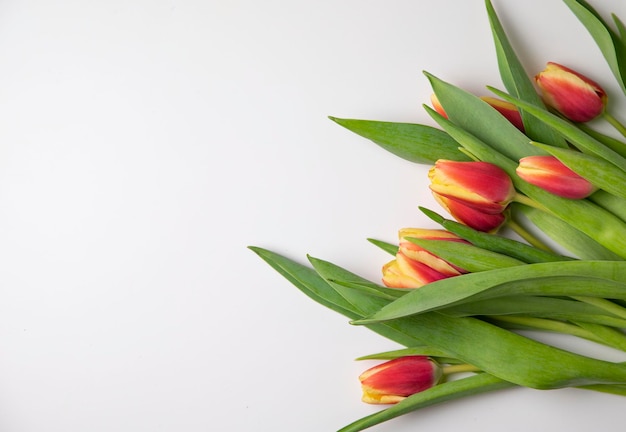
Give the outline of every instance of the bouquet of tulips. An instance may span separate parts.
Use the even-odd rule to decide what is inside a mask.
[[[485,3],[494,38],[501,77],[507,92],[490,87],[495,97],[477,97],[426,72],[434,93],[425,109],[439,126],[332,118],[336,123],[370,140],[398,156],[416,163],[429,165],[430,190],[449,218],[431,209],[421,208],[441,229],[400,228],[397,243],[369,240],[392,255],[382,269],[382,284],[368,280],[329,262],[309,257],[310,267],[260,247],[250,248],[310,298],[404,347],[398,350],[362,357],[383,361],[360,376],[365,402],[391,405],[385,409],[346,426],[340,431],[359,431],[397,416],[440,402],[513,386],[524,386],[537,389],[580,388],[626,396],[626,364],[578,354],[532,338],[520,330],[538,330],[578,337],[626,352],[626,128],[608,112],[606,91],[596,82],[567,67],[552,62],[533,78],[525,73],[489,0]],[[595,39],[618,83],[626,96],[626,27],[615,15],[609,24],[585,0],[563,0]],[[592,120],[609,122],[616,133],[602,133],[587,122]],[[497,233],[505,225],[520,235],[518,240]],[[562,252],[557,252],[545,243],[547,239]]]

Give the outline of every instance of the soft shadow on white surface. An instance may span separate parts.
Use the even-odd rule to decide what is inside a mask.
[[[366,242],[367,236],[392,241],[401,226],[433,226],[416,206],[436,207],[427,190],[427,167],[404,162],[332,123],[327,116],[430,123],[421,106],[431,94],[422,69],[479,94],[487,84],[501,87],[483,2],[453,1],[201,1],[197,0],[84,2],[5,1],[0,4],[0,324],[0,430],[9,432],[140,431],[331,431],[380,408],[361,404],[357,375],[369,365],[352,361],[358,356],[394,348],[391,343],[308,300],[245,247],[255,244],[305,261],[307,253],[331,261],[375,281],[388,256]],[[428,409],[376,428],[380,431],[439,430],[498,431],[615,429],[623,401],[616,397],[571,390],[552,392],[513,389]],[[541,70],[548,60],[571,65],[600,81],[611,94],[619,91],[592,40],[561,1],[493,1],[531,74]],[[598,10],[626,18],[626,6],[618,2],[596,1]]]

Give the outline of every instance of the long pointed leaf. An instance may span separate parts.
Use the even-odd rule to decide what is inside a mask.
[[[354,318],[360,316],[351,304],[340,295],[312,269],[274,252],[259,247],[251,246],[249,248],[302,292],[317,302],[333,310],[350,318]]]
[[[565,4],[570,8],[580,21],[586,28],[595,41],[606,60],[610,68],[622,89],[626,94],[626,60],[623,55],[624,53],[618,45],[622,42],[615,37],[610,29],[599,16],[586,2],[579,0],[564,0]]]
[[[443,131],[426,125],[351,119],[344,119],[333,117],[328,117],[333,121],[359,135],[372,141],[391,153],[409,161],[422,164],[432,164],[438,159],[445,159],[463,161],[470,159],[458,150],[458,144]]]
[[[605,191],[600,190],[591,195],[588,199],[611,212],[615,215],[619,217],[624,221],[626,221],[626,199],[620,198]]]
[[[525,263],[512,257],[463,243],[433,240],[429,240],[407,237],[407,240],[425,249],[431,253],[469,272],[477,272],[501,268],[523,265]]]
[[[351,319],[357,319],[365,316],[353,304],[347,301],[327,282],[312,269],[269,250],[257,247],[249,247],[254,252],[305,294],[320,304]],[[413,346],[421,344],[420,340],[411,336],[411,320],[399,320],[392,324],[372,325],[367,328],[393,341],[406,346]]]
[[[512,296],[469,302],[440,310],[441,313],[452,316],[503,315],[526,315],[536,317],[554,319],[564,321],[579,321],[599,324],[622,328],[626,328],[626,320],[607,313],[602,309],[592,305],[573,300],[562,298],[531,296]]]
[[[482,141],[498,152],[514,160],[518,160],[526,156],[546,153],[529,145],[530,139],[521,132],[492,107],[481,99],[424,71],[431,84],[433,89],[451,122]]]
[[[541,250],[521,242],[501,236],[478,231],[455,221],[447,219],[430,210],[420,207],[420,210],[433,220],[438,223],[447,230],[468,241],[476,246],[509,256],[528,263],[550,262],[571,260],[572,258]]]
[[[490,0],[486,0],[486,6],[495,44],[499,69],[502,80],[508,92],[520,99],[528,102],[539,107],[545,108],[544,104],[511,45],[501,24]],[[534,117],[527,114],[524,110],[520,110],[525,128],[525,133],[531,138],[538,141],[549,143],[556,146],[565,147],[566,144],[562,137],[557,134],[543,123],[539,121]]]
[[[384,307],[368,319],[360,320],[360,323],[373,322],[392,319],[449,307],[467,302],[512,295],[582,296],[626,299],[626,261],[568,261],[559,263],[539,263],[462,275],[433,282],[412,291]]]
[[[618,260],[622,257],[601,245],[592,238],[561,219],[546,212],[525,206],[517,206],[522,213],[535,225],[557,243],[576,256],[581,259],[598,260]]]
[[[619,140],[610,136],[597,131],[591,128],[588,124],[584,123],[579,123],[575,125],[588,135],[600,142],[621,156],[626,158],[626,143]]]

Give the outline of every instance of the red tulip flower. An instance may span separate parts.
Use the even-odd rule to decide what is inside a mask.
[[[485,162],[462,162],[446,160],[438,160],[428,173],[431,181],[430,188],[433,193],[464,205],[486,214],[501,214],[515,196],[516,192],[511,180],[505,171],[496,165]]]
[[[561,113],[565,117],[575,122],[588,122],[603,113],[607,102],[607,96],[604,90],[595,82],[581,74],[557,63],[549,62],[544,70],[535,76],[535,80],[542,92],[544,101],[549,106]]]
[[[516,106],[509,102],[504,101],[496,98],[490,97],[481,97],[482,100],[486,102],[495,109],[507,119],[511,123],[522,132],[526,131],[525,130],[520,112],[519,111]]]
[[[432,193],[435,199],[455,220],[476,230],[484,232],[495,232],[506,222],[507,218],[504,212],[493,214],[485,213],[475,209],[460,202],[435,193]]]
[[[582,199],[588,196],[598,189],[588,181],[577,174],[553,156],[530,156],[521,159],[516,172],[522,179],[551,193],[563,197],[573,199]]]
[[[369,369],[359,376],[363,392],[362,400],[367,403],[378,404],[395,404],[409,396],[432,387],[438,383],[442,375],[442,369],[437,363],[425,356],[405,356],[380,364]]]

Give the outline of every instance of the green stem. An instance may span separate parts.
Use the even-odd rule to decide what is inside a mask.
[[[626,334],[614,327],[592,323],[580,322],[572,322],[575,324],[592,333],[601,340],[601,343],[619,350],[626,352]]]
[[[626,385],[618,384],[597,384],[593,385],[588,385],[576,387],[578,388],[587,390],[591,390],[599,392],[607,393],[615,395],[626,396]]]
[[[499,315],[489,317],[498,321],[518,325],[524,328],[541,330],[572,335],[596,342],[600,343],[604,343],[604,341],[591,332],[576,325],[566,323],[561,321],[525,316],[505,316]]]
[[[570,323],[549,319],[539,318],[527,316],[491,316],[489,317],[498,321],[518,325],[524,328],[548,331],[571,335],[585,339],[626,352],[626,336],[615,328],[591,323]]]
[[[626,308],[623,307],[609,300],[602,298],[591,297],[581,296],[573,296],[574,299],[585,303],[593,305],[621,318],[626,318]]]
[[[517,234],[531,245],[536,248],[545,251],[550,252],[554,252],[549,246],[542,241],[527,230],[521,225],[511,218],[507,221],[507,225]]]
[[[581,130],[602,143],[609,148],[619,154],[623,157],[626,157],[626,143],[617,139],[597,131],[593,129],[584,123],[577,123],[576,126]]]
[[[457,373],[474,372],[479,372],[482,370],[475,366],[468,364],[457,364],[453,365],[444,366],[442,369],[444,375],[449,375]]]
[[[544,211],[548,211],[542,204],[536,201],[521,193],[517,192],[513,198],[513,201],[536,209]]]
[[[605,110],[602,116],[602,117],[609,123],[621,134],[626,137],[626,127],[622,124],[614,117],[606,111]]]

